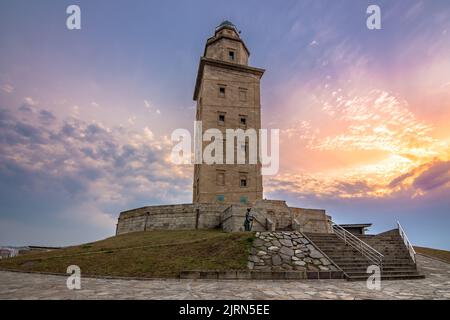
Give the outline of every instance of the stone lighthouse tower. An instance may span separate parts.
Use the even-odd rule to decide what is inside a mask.
[[[223,133],[224,157],[227,142],[225,136],[226,129],[240,129],[244,130],[253,129],[259,132],[261,125],[260,80],[265,70],[249,66],[248,61],[250,53],[235,26],[230,21],[224,21],[215,30],[214,36],[208,39],[205,46],[204,54],[200,61],[193,99],[197,102],[196,120],[202,122],[202,133],[209,129],[218,129]],[[250,204],[257,200],[262,199],[262,179],[260,162],[251,164],[249,160],[249,139],[239,145],[238,140],[234,139],[235,162],[231,164],[198,164],[194,166],[193,203],[237,203]],[[236,162],[238,148],[245,150],[246,159],[244,164]],[[203,142],[204,149],[210,142]]]

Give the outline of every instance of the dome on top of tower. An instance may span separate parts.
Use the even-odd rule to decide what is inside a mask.
[[[228,28],[232,29],[238,33],[238,31],[236,27],[233,23],[228,20],[224,20],[223,22],[219,24],[216,28],[216,32],[224,28]]]
[[[228,26],[233,27],[235,27],[235,25],[231,22],[228,20],[224,20],[218,27]]]

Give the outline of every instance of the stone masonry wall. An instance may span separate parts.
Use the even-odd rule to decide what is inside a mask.
[[[244,231],[244,226],[245,216],[247,211],[247,207],[243,205],[232,205],[225,210],[221,217],[221,225],[223,230],[227,232],[231,232]]]
[[[283,231],[279,232],[257,232],[248,260],[248,268],[252,270],[269,271],[288,271],[292,270],[299,271],[338,271],[339,269],[320,252],[301,232],[293,231]]]
[[[201,59],[197,77],[194,99],[197,103],[196,119],[202,121],[202,134],[211,129],[220,130],[224,135],[227,129],[242,130],[254,129],[258,132],[261,126],[260,80],[265,70],[248,66],[248,53],[242,40],[234,28],[223,28],[208,40],[205,49],[205,56]],[[196,165],[194,171],[193,202],[206,203],[246,203],[250,204],[257,200],[262,199],[263,191],[261,168],[259,164],[252,164],[247,160],[245,164],[237,163],[235,159],[232,164],[209,164],[203,163]],[[226,143],[233,142],[235,150],[240,148],[231,137]],[[203,141],[203,150],[209,145],[211,141]],[[223,151],[223,157],[228,157],[226,147]],[[234,59],[230,59],[230,51],[234,52]],[[240,182],[245,179],[245,186]],[[224,118],[219,122],[219,116]]]
[[[309,209],[290,207],[290,210],[294,219],[300,224],[299,231],[307,233],[332,233],[331,218],[326,215],[326,211],[321,209]]]
[[[325,233],[332,232],[328,217],[323,210],[307,209],[288,207],[284,201],[259,200],[252,207],[241,204],[234,204],[230,206],[226,204],[204,203],[149,206],[121,212],[117,223],[116,235],[121,234],[140,231],[157,230],[169,230],[208,229],[221,227],[228,232],[238,232],[244,230],[244,224],[247,208],[251,208],[251,213],[254,217],[252,231],[259,231],[294,230],[302,232],[316,232]]]
[[[127,211],[121,213],[118,221],[116,233],[118,235],[132,232],[154,230],[163,230],[204,229],[217,228],[220,224],[220,218],[222,213],[227,207],[227,205],[209,204],[186,204],[170,205],[152,206],[144,207]]]

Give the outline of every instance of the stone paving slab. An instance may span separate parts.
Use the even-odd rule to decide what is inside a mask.
[[[187,279],[147,280],[102,279],[82,278],[81,290],[72,291],[66,288],[66,277],[50,275],[10,272],[0,271],[0,299],[275,299],[334,299],[343,300],[366,299],[450,299],[450,264],[418,255],[419,271],[426,275],[426,279],[416,280],[390,281],[383,281],[381,291],[367,289],[365,282],[348,282],[344,280],[303,280],[297,281],[247,280],[191,280]]]

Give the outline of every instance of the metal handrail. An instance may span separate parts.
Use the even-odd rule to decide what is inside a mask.
[[[408,238],[406,234],[399,221],[397,221],[397,224],[399,232],[400,235],[403,240],[404,243],[414,263],[416,263],[416,252],[414,248]]]
[[[316,245],[314,243],[307,235],[300,231],[298,231],[306,240],[314,246],[316,250],[320,252],[325,258],[329,260],[330,263],[338,269],[338,271],[342,271],[345,275],[345,273],[339,265],[338,265]]]
[[[332,227],[335,234],[339,237],[347,244],[354,248],[358,251],[370,261],[378,266],[382,269],[383,267],[383,255],[375,249],[357,237],[340,226],[333,222],[332,223]]]

